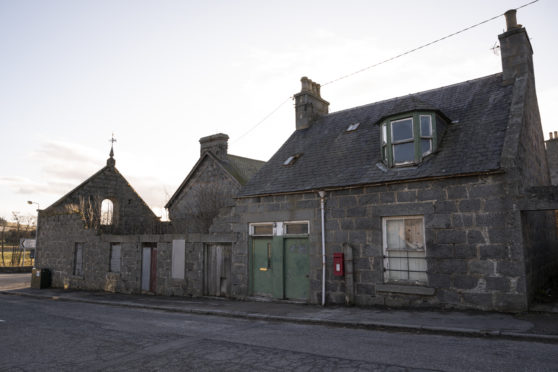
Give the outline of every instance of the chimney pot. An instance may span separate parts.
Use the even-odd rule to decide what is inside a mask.
[[[533,62],[532,57],[533,53],[531,44],[528,37],[526,29],[516,23],[516,10],[512,9],[505,13],[507,26],[507,30],[499,36],[502,64],[503,80],[504,84],[513,83],[518,76],[527,76],[534,78]]]
[[[517,10],[515,9],[511,9],[504,13],[506,20],[507,31],[509,31],[515,28],[521,27],[521,26],[517,24],[517,21],[516,16]]]
[[[553,139],[553,132],[549,132],[549,139]]]
[[[557,139],[558,139],[558,131],[554,131],[554,138]]]

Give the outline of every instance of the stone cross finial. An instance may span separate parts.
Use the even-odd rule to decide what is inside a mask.
[[[115,164],[114,153],[113,146],[115,142],[117,142],[116,138],[114,137],[114,133],[112,133],[112,138],[108,141],[111,142],[111,149],[109,155],[109,159],[107,159],[107,165],[110,166],[114,166]]]

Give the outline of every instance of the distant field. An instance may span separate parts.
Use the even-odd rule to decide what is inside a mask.
[[[4,262],[2,262],[2,258],[0,254],[0,266],[16,266],[21,266],[21,259],[18,264],[12,265],[11,261],[12,257],[12,247],[10,246],[5,246],[4,249]],[[23,266],[32,266],[33,264],[33,259],[30,258],[30,252],[26,250],[25,255],[25,261]]]

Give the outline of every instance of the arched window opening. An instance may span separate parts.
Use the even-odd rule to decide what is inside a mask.
[[[101,225],[112,225],[113,221],[113,203],[110,199],[106,199],[102,201],[101,208],[101,219],[100,221]]]

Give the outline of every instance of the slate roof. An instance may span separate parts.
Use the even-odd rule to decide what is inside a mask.
[[[250,196],[311,190],[425,178],[494,171],[500,169],[500,162],[512,97],[513,85],[502,85],[502,73],[444,87],[366,105],[329,114],[315,121],[309,128],[295,131],[277,152],[241,190],[239,196]],[[380,166],[380,122],[382,118],[415,110],[435,110],[450,120],[436,153],[428,157],[419,165],[410,167],[388,168]],[[302,154],[291,167],[282,164],[290,155]],[[359,128],[351,132],[345,132],[348,125],[360,122]]]
[[[231,175],[241,186],[247,183],[250,178],[258,172],[266,162],[258,160],[227,154],[223,158],[215,156],[209,151],[204,153],[196,163],[187,176],[171,197],[165,206],[165,208],[170,208],[182,192],[191,179],[202,162],[207,157],[211,157],[216,162],[223,167],[223,169]]]
[[[241,185],[243,185],[254,175],[260,170],[265,163],[266,162],[262,161],[233,155],[227,154],[225,159],[220,160],[223,165],[229,172],[232,176],[236,178]]]

